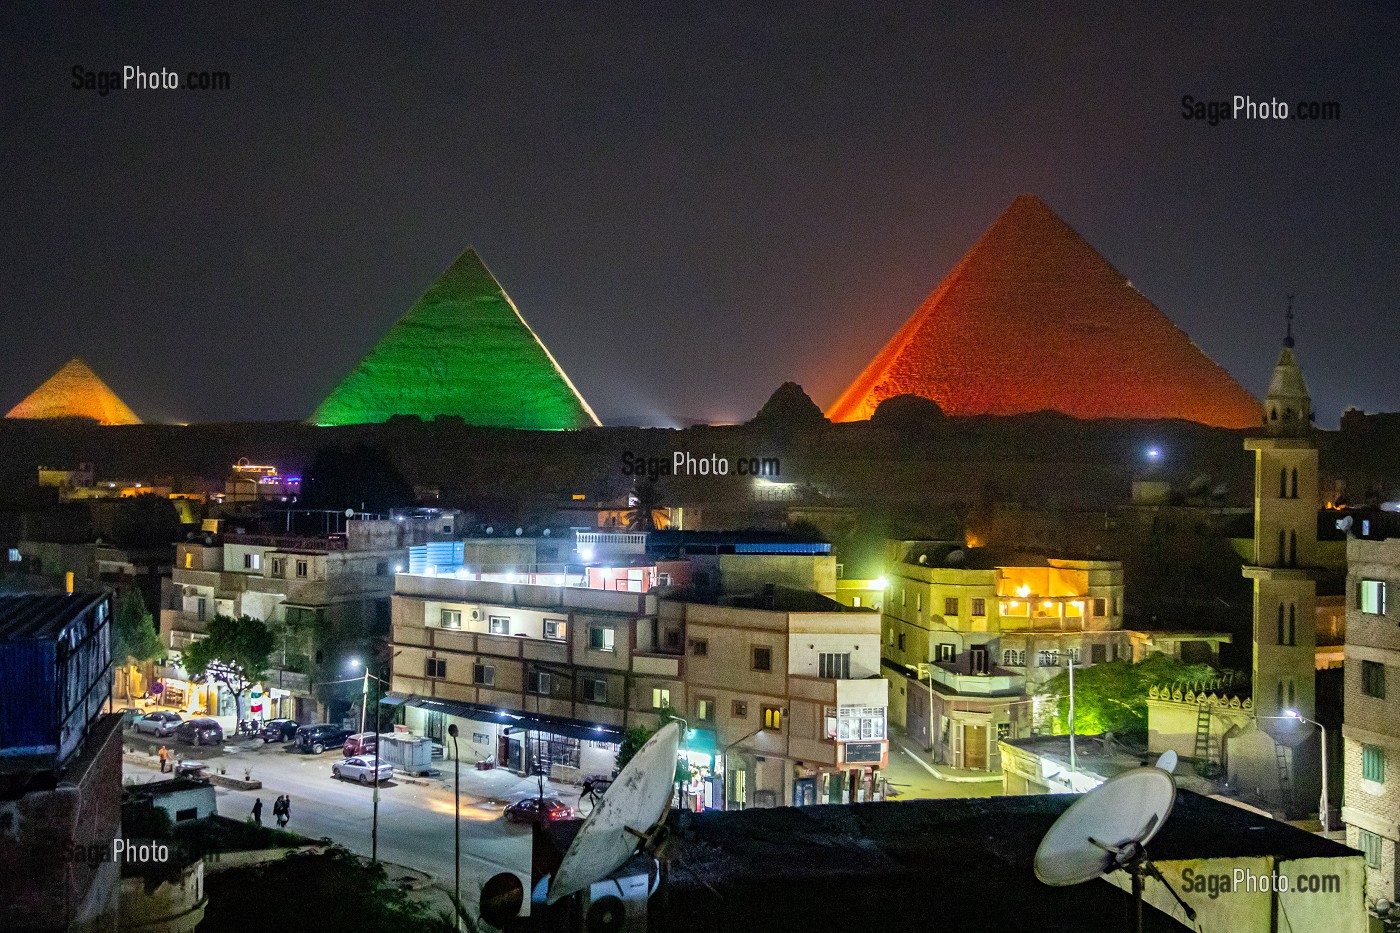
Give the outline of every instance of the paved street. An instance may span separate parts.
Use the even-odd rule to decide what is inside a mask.
[[[1000,776],[993,780],[959,781],[941,779],[935,771],[943,771],[942,767],[931,765],[928,753],[920,750],[900,732],[891,730],[890,741],[889,765],[886,772],[892,790],[899,793],[891,798],[897,800],[932,798],[960,798],[987,797],[1001,794],[1003,785]],[[957,772],[946,771],[951,776]]]

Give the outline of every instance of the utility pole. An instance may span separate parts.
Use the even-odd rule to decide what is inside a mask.
[[[1074,701],[1074,657],[1066,651],[1068,662],[1069,694],[1068,724],[1069,728],[1069,762],[1070,772],[1077,771]]]
[[[460,932],[461,928],[460,877],[460,757],[458,747],[459,728],[455,722],[448,725],[448,733],[452,740],[454,753],[454,896],[454,929]]]

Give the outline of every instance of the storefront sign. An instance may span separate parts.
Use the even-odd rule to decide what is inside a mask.
[[[883,742],[854,742],[845,744],[845,760],[847,764],[862,763],[879,763],[883,756]]]

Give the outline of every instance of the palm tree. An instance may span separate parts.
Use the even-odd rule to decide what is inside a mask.
[[[646,480],[635,484],[629,496],[629,510],[625,515],[628,527],[631,531],[644,532],[654,531],[666,523],[666,513],[660,501],[655,481]]]

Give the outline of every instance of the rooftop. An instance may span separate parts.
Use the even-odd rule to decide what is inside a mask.
[[[0,595],[0,641],[10,641],[56,638],[71,621],[107,597],[101,593],[11,593]]]

